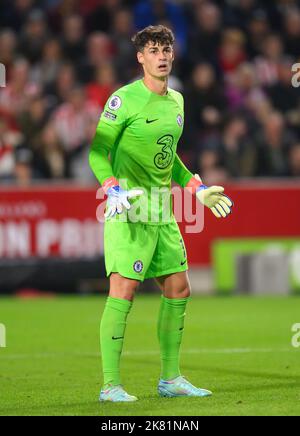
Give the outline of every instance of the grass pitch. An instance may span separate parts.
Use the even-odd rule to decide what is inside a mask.
[[[158,344],[156,338],[156,322],[160,300],[158,295],[149,296],[137,295],[132,311],[129,316],[122,363],[123,383],[128,392],[139,397],[139,402],[131,404],[101,404],[97,401],[101,383],[101,364],[99,354],[99,322],[105,301],[105,297],[67,297],[51,299],[20,300],[11,298],[0,298],[0,323],[5,324],[7,332],[7,348],[0,348],[0,415],[132,415],[186,416],[221,415],[300,415],[300,348],[294,349],[291,344],[292,325],[300,322],[300,300],[294,297],[288,298],[202,298],[194,296],[187,307],[186,325],[182,350],[182,373],[194,384],[213,391],[214,396],[210,398],[162,399],[157,396],[156,389],[160,369]]]

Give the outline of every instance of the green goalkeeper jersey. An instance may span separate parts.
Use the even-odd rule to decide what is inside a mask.
[[[184,117],[183,96],[178,92],[169,88],[166,95],[162,96],[152,92],[148,89],[142,80],[137,80],[115,92],[109,99],[102,113],[91,148],[90,157],[90,164],[97,178],[101,184],[107,179],[113,176],[118,179],[122,189],[143,188],[144,196],[130,201],[133,205],[132,210],[114,218],[123,220],[136,221],[137,217],[148,224],[162,224],[173,220],[170,191],[172,179],[183,187],[189,182],[193,175],[186,168],[176,154],[177,144],[183,131]]]

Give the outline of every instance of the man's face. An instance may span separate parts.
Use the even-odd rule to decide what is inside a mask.
[[[138,62],[143,66],[145,73],[155,78],[163,79],[168,76],[171,72],[174,59],[174,53],[172,45],[163,45],[155,44],[152,42],[148,42],[144,48],[143,52],[138,52],[137,56],[138,58]]]

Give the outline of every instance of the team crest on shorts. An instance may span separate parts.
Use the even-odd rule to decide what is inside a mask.
[[[177,122],[180,127],[182,127],[183,123],[183,119],[181,115],[179,113],[177,116]]]
[[[143,269],[143,262],[139,260],[135,262],[133,266],[134,271],[138,273],[141,273]]]
[[[113,95],[108,104],[109,109],[114,110],[116,110],[120,108],[122,104],[122,102],[121,98],[115,95]]]

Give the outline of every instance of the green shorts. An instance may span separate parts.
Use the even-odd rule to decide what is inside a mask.
[[[178,226],[177,222],[160,225],[148,225],[141,222],[137,223],[110,221],[106,221],[104,228],[104,246],[106,271],[108,276],[113,272],[118,272],[121,276],[141,281],[148,278],[158,277],[173,273],[185,271],[188,269],[186,251],[183,239]]]

